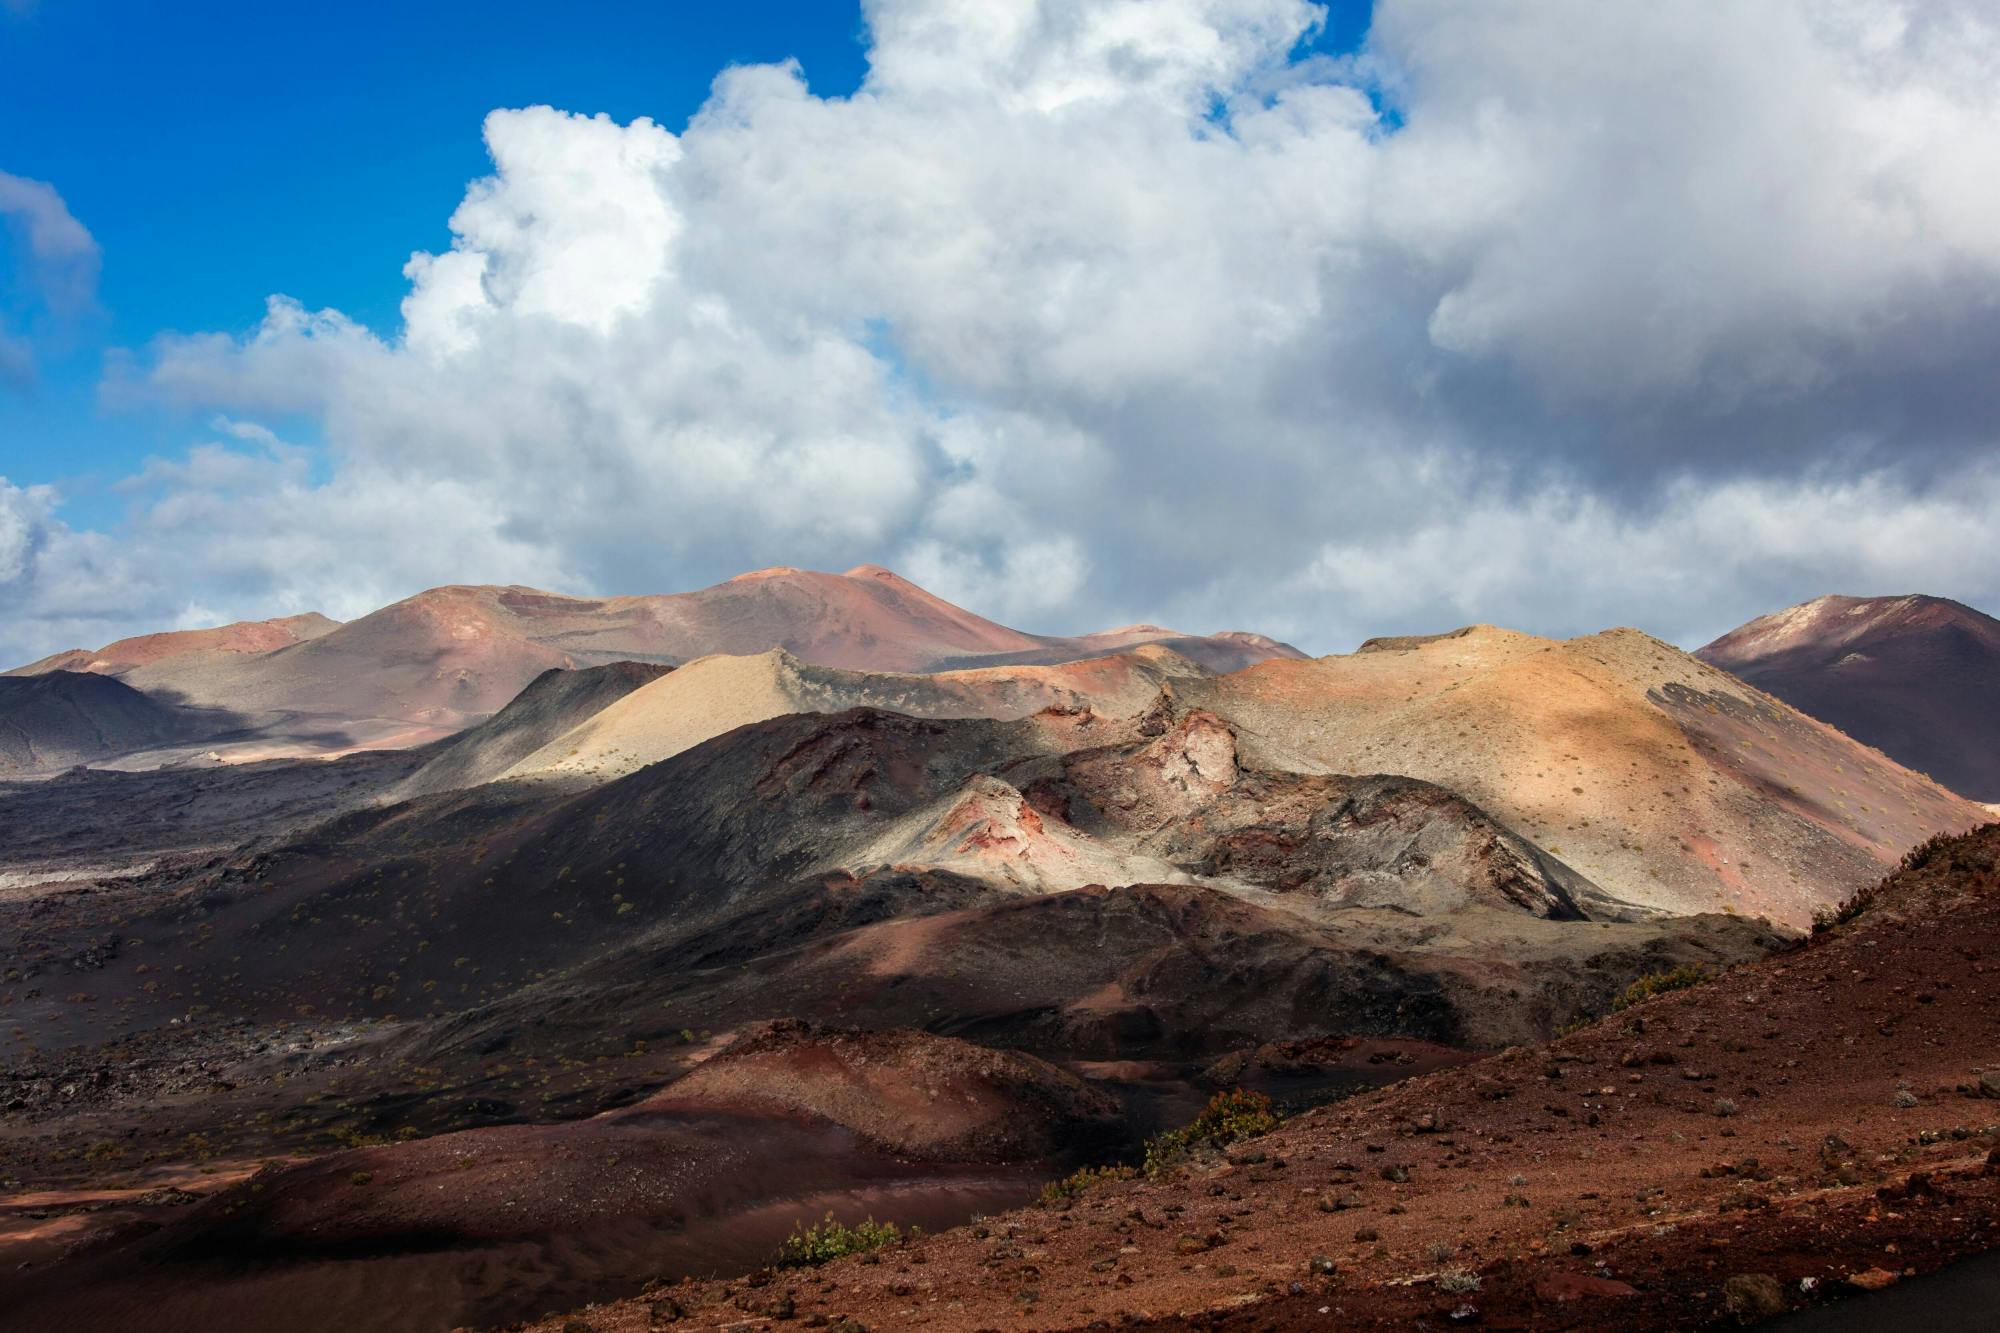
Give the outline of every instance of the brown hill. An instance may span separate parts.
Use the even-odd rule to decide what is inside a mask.
[[[812,1273],[681,1284],[671,1294],[691,1327],[762,1326],[780,1297],[788,1318],[898,1328],[920,1310],[926,1327],[1080,1329],[1119,1319],[1122,1326],[1212,1329],[1491,1327],[1639,1332],[1754,1324],[1788,1311],[1859,1298],[1850,1328],[1900,1327],[1870,1292],[1990,1249],[2000,1231],[2000,1060],[1992,1046],[1993,958],[2000,947],[2000,825],[1924,849],[1855,920],[1808,945],[1615,1013],[1538,1051],[1515,1049],[1305,1113],[1266,1135],[1140,1180],[1095,1183],[1056,1207],[1027,1208]],[[643,1300],[592,1309],[586,1320],[597,1333],[638,1333],[651,1316]]]
[[[1974,800],[2000,800],[2000,621],[1953,600],[1923,596],[1864,598],[1828,596],[1754,620],[1698,650],[1696,655]]]
[[[61,670],[120,676],[132,670],[184,657],[219,654],[260,654],[323,635],[338,627],[339,623],[315,612],[269,620],[238,622],[218,627],[156,633],[119,640],[96,650],[70,649],[3,674],[29,675]]]
[[[1816,913],[1879,877],[1909,847],[1939,832],[1957,832],[1986,821],[1987,812],[1839,732],[1652,637],[1625,628],[1560,642],[1478,625],[1443,635],[1372,643],[1357,653],[1308,661],[1271,660],[1230,676],[1172,683],[1178,697],[1233,721],[1251,758],[1280,749],[1342,773],[1386,772],[1415,776],[1457,792],[1620,899],[1670,912],[1733,911],[1803,927]]]
[[[492,715],[543,671],[633,661],[678,664],[713,655],[752,656],[778,650],[816,666],[869,672],[920,673],[985,665],[1050,665],[1103,654],[1096,639],[1040,636],[1016,631],[949,604],[879,566],[864,565],[840,574],[781,568],[757,571],[690,593],[593,599],[563,596],[523,587],[453,586],[430,590],[335,628],[300,620],[129,640],[107,664],[136,687],[171,701],[226,707],[256,719],[270,739],[257,756],[424,743]],[[1255,635],[1189,636],[1148,628],[1154,640],[1231,667],[1297,651]],[[68,656],[19,669],[26,674],[62,665]],[[1150,641],[1124,634],[1121,647]]]

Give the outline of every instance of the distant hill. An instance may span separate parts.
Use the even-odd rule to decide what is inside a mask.
[[[224,654],[257,655],[317,637],[337,628],[340,623],[316,612],[270,620],[238,622],[218,627],[163,632],[122,639],[95,650],[69,649],[3,674],[30,675],[60,670],[120,676],[132,670],[195,656]]]
[[[222,646],[169,635],[127,641],[93,654],[68,654],[20,669],[22,673],[81,666],[118,652],[115,675],[165,699],[245,712],[296,752],[422,744],[491,716],[544,671],[630,661],[677,665],[712,655],[753,656],[779,649],[814,666],[871,672],[920,673],[1003,664],[1057,664],[1159,642],[1195,661],[1231,668],[1273,656],[1300,656],[1296,649],[1256,635],[1191,636],[1156,627],[1071,638],[1026,634],[954,606],[879,566],[866,565],[838,574],[783,568],[755,571],[695,592],[596,599],[569,597],[524,587],[454,586],[435,588],[337,627],[316,623],[267,635],[273,645],[261,651],[241,646],[265,632],[251,625],[197,633],[220,637]],[[127,646],[175,640],[140,652]],[[288,752],[266,744],[261,755]]]
[[[0,773],[26,774],[55,770],[158,746],[189,742],[225,729],[230,718],[178,707],[152,698],[113,678],[91,673],[61,670],[33,676],[0,678]]]
[[[1752,621],[1699,650],[1696,655],[1976,801],[2000,802],[2000,621],[1948,598],[1913,595],[1876,598],[1827,596]]]

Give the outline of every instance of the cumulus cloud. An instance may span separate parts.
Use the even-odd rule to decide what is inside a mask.
[[[726,69],[684,130],[543,108],[493,112],[484,129],[495,172],[466,190],[448,252],[412,257],[401,329],[377,330],[276,297],[253,334],[167,339],[145,361],[146,390],[247,418],[305,415],[325,442],[297,455],[235,438],[148,473],[128,544],[216,530],[187,577],[233,613],[355,603],[447,579],[503,579],[613,592],[691,586],[754,565],[883,562],[1030,627],[1074,629],[1139,618],[1267,629],[1329,651],[1364,636],[1487,618],[1558,633],[1629,621],[1686,639],[1821,591],[1931,591],[2000,602],[2000,534],[1990,522],[2000,349],[2000,27],[1985,3],[1788,0],[1716,10],[1605,0],[1381,0],[1365,50],[1338,61],[1301,54],[1324,15],[1300,0],[869,0],[869,75],[851,97],[820,97],[794,63]]]

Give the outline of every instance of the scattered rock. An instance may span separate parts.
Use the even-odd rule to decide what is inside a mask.
[[[1724,1308],[1742,1324],[1748,1325],[1784,1313],[1787,1308],[1783,1288],[1776,1278],[1768,1274],[1736,1274],[1726,1280],[1722,1289]]]

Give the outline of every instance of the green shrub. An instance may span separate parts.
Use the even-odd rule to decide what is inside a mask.
[[[1277,1127],[1278,1119],[1269,1097],[1261,1093],[1232,1090],[1215,1094],[1199,1116],[1186,1127],[1157,1136],[1146,1144],[1144,1171],[1149,1176],[1157,1176],[1185,1160],[1195,1149],[1203,1147],[1221,1148],[1240,1140],[1268,1133]]]
[[[1686,964],[1668,971],[1650,974],[1642,977],[1632,983],[1612,1001],[1611,1010],[1617,1012],[1632,1007],[1663,994],[1692,987],[1709,979],[1710,973],[1696,965]]]
[[[776,1266],[792,1268],[817,1266],[845,1256],[871,1251],[896,1242],[902,1238],[902,1232],[893,1224],[877,1222],[871,1217],[852,1227],[841,1224],[830,1211],[821,1222],[809,1228],[796,1228],[781,1247],[775,1260]]]

